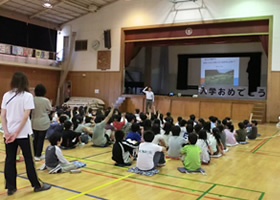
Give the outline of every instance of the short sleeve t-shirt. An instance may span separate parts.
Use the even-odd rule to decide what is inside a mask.
[[[162,147],[158,145],[152,143],[146,142],[140,144],[139,149],[137,161],[136,166],[141,170],[150,170],[154,168],[154,164],[153,159],[156,152],[160,152],[162,151]]]
[[[105,136],[105,121],[103,121],[95,125],[94,129],[93,130],[93,137],[92,135],[93,144],[98,146],[102,146],[106,144],[107,142],[107,140]]]
[[[195,145],[186,145],[181,149],[181,153],[184,154],[185,154],[184,165],[185,168],[189,170],[196,170],[200,168],[201,166],[200,156],[201,150],[199,146]]]
[[[28,92],[23,92],[16,95],[15,91],[9,91],[4,94],[2,101],[1,109],[5,109],[6,111],[7,128],[9,133],[11,134],[15,132],[19,127],[24,115],[25,110],[30,110],[34,109],[34,103],[32,94]],[[31,122],[29,118],[28,118],[26,122],[26,123],[17,137],[18,138],[26,138],[33,133],[32,131]]]
[[[169,140],[169,144],[168,155],[171,157],[179,157],[180,155],[180,151],[182,147],[182,145],[188,143],[186,142],[188,141],[183,138],[179,136],[171,136]]]

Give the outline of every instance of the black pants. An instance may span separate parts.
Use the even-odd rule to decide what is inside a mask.
[[[8,144],[5,144],[6,152],[5,167],[4,171],[6,183],[5,188],[8,189],[16,189],[16,175],[17,177],[16,161],[17,149],[19,145],[21,149],[24,157],[26,168],[28,178],[31,183],[32,187],[38,188],[41,187],[41,184],[37,176],[37,175],[33,158],[32,149],[30,139],[32,138],[27,138],[17,139],[13,142]]]
[[[34,142],[33,140],[34,146],[33,144],[34,148],[34,153],[36,157],[40,157],[43,149],[44,141],[46,134],[46,129],[45,131],[41,131],[33,130],[34,136]]]

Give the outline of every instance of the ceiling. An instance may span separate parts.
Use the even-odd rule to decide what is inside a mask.
[[[0,16],[11,18],[17,20],[23,21],[34,24],[50,28],[60,29],[61,25],[71,21],[92,12],[98,12],[99,9],[119,0],[48,0],[52,3],[52,8],[45,8],[42,6],[45,0],[0,0]]]

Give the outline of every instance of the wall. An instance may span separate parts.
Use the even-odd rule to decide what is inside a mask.
[[[232,1],[218,0],[204,0],[205,6],[200,9],[183,9],[194,7],[198,4],[200,4],[202,0],[177,4],[174,10],[174,4],[167,0],[133,0],[129,1],[119,1],[101,9],[94,13],[87,15],[69,23],[64,26],[62,32],[67,31],[74,31],[78,33],[76,39],[88,39],[89,43],[89,50],[91,42],[97,39],[101,41],[101,46],[99,50],[104,49],[103,38],[103,31],[107,29],[111,29],[112,48],[111,67],[110,71],[119,71],[124,66],[121,66],[123,56],[121,56],[121,27],[127,27],[146,26],[150,25],[183,23],[210,20],[215,20],[239,18],[265,16],[273,16],[273,31],[272,38],[271,55],[268,60],[269,66],[274,73],[268,73],[268,92],[278,90],[275,85],[279,83],[280,75],[276,72],[280,71],[280,11],[280,5],[279,0],[268,0],[264,1],[256,0],[236,0]],[[72,71],[82,72],[93,71],[100,71],[96,69],[97,57],[97,51],[90,50],[85,52],[75,52],[72,62]],[[267,117],[268,121],[276,121],[280,110],[275,99],[280,99],[280,91],[269,95],[267,100],[268,108]],[[121,79],[116,87],[117,91],[121,91]],[[100,84],[106,84],[106,80],[101,80]],[[83,86],[78,83],[82,88]]]
[[[19,71],[23,72],[27,75],[29,82],[29,86],[34,88],[37,84],[43,84],[46,88],[47,90],[46,97],[53,101],[53,105],[55,103],[57,92],[57,88],[59,81],[60,73],[61,72],[57,71],[38,69],[33,69],[29,68],[19,67],[6,66],[0,65],[0,72],[1,70],[0,77],[0,97],[1,97],[0,101],[2,101],[2,96],[3,98],[4,93],[10,90],[10,82],[14,73],[15,72]]]
[[[67,80],[71,81],[72,85],[72,90],[71,92],[72,96],[83,97],[92,97],[99,98],[105,101],[106,105],[110,105],[115,102],[118,97],[119,97],[121,93],[120,88],[121,76],[120,72],[69,72]],[[97,90],[98,88],[99,92],[97,95],[95,92],[96,88]]]

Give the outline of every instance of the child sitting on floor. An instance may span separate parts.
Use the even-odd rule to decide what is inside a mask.
[[[215,127],[215,128],[212,129],[212,133],[214,140],[211,141],[212,145],[213,155],[212,157],[219,157],[224,154],[224,147],[221,141],[220,132],[219,134],[219,129]]]
[[[81,133],[74,132],[72,129],[73,129],[73,125],[72,122],[68,121],[67,121],[65,122],[64,123],[64,130],[62,132],[62,139],[61,148],[64,149],[70,149],[75,148],[77,143],[79,143],[81,147],[82,145],[83,147],[84,143],[81,143],[81,139],[80,137]]]
[[[246,130],[244,124],[245,123],[239,122],[238,124],[239,130],[237,130],[235,135],[236,139],[236,140],[238,143],[243,142],[247,141],[246,140]]]
[[[235,135],[234,127],[231,122],[227,122],[225,126],[224,133],[225,131],[226,137],[226,145],[229,146],[233,146],[239,143],[236,142],[236,139],[234,135]]]
[[[197,139],[197,135],[193,133],[191,133],[188,138],[189,144],[190,145],[185,145],[181,150],[181,154],[185,155],[184,162],[184,167],[188,170],[197,170],[201,168],[201,162],[200,157],[201,151],[200,147],[196,145]]]
[[[171,129],[172,135],[169,140],[169,142],[168,157],[176,159],[180,158],[180,151],[182,147],[182,145],[187,143],[187,140],[179,136],[181,131],[180,127],[178,126],[173,126]]]
[[[50,145],[46,148],[45,157],[45,163],[46,167],[49,171],[49,173],[68,172],[77,168],[76,165],[73,164],[66,160],[63,155],[61,150],[58,146],[61,144],[62,140],[61,133],[57,132],[54,133],[54,134],[50,136],[49,141],[50,141]]]
[[[165,160],[161,152],[166,151],[165,147],[162,147],[156,144],[153,144],[152,142],[154,138],[154,133],[151,131],[145,131],[144,134],[144,142],[140,144],[139,149],[137,161],[136,165],[138,169],[145,171],[146,171],[154,169],[159,166],[163,166],[165,164]]]
[[[113,146],[112,153],[112,159],[116,162],[115,165],[120,166],[130,166],[133,160],[133,156],[129,153],[133,151],[131,150],[138,147],[130,144],[123,140],[125,135],[123,131],[118,130],[118,131],[115,132],[115,140],[116,140]]]
[[[201,163],[204,164],[209,164],[210,162],[210,153],[212,156],[213,152],[211,146],[209,145],[209,141],[207,139],[207,134],[205,130],[201,130],[198,132],[199,138],[196,143],[196,145],[200,147],[202,152],[201,153],[200,157],[201,159]]]
[[[256,120],[252,120],[252,125],[251,129],[247,134],[248,139],[255,140],[258,135],[258,131],[257,126],[258,122]]]

